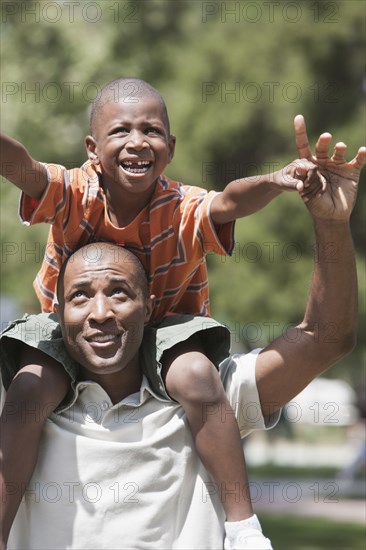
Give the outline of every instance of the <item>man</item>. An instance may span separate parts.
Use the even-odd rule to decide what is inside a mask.
[[[225,487],[213,487],[195,452],[183,410],[178,404],[160,398],[151,391],[141,369],[138,352],[142,337],[144,323],[148,320],[152,298],[147,296],[140,265],[122,249],[106,243],[80,249],[65,266],[60,277],[58,312],[67,349],[79,366],[81,376],[76,385],[74,401],[60,414],[54,415],[47,421],[37,466],[11,533],[9,548],[217,548],[222,546],[224,518],[219,496],[224,497]],[[228,359],[221,364],[220,372],[243,436],[251,429],[265,427],[264,417],[275,419],[274,412],[303,389],[309,381],[352,349],[355,339],[356,311],[356,279],[353,249],[348,222],[354,203],[359,172],[366,160],[366,149],[361,149],[353,161],[346,163],[343,148],[338,146],[331,160],[328,155],[330,136],[320,136],[314,160],[306,143],[303,123],[298,121],[298,140],[300,156],[317,162],[329,183],[324,194],[308,201],[309,210],[313,218],[319,253],[304,319],[294,330],[297,338],[280,337],[261,352]],[[328,262],[324,252],[329,241],[338,248],[337,262]],[[338,328],[338,342],[328,343],[325,337],[330,322]],[[208,403],[201,412],[203,421],[212,412]],[[223,423],[227,411],[222,411]],[[96,251],[97,262],[91,251]]]

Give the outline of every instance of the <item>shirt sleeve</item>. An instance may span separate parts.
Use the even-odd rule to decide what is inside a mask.
[[[281,411],[276,411],[269,417],[264,418],[261,409],[255,374],[257,356],[262,349],[256,349],[247,354],[238,354],[231,356],[220,364],[220,375],[226,391],[230,403],[234,411],[238,424],[242,439],[254,430],[273,428],[278,422],[280,417]]]
[[[222,255],[231,255],[234,247],[234,233],[235,221],[220,225],[215,225],[212,220],[210,210],[213,199],[220,193],[213,191],[208,192],[199,188],[192,187],[185,197],[182,203],[182,217],[181,221],[183,231],[189,232],[196,241],[199,241],[202,249],[205,254],[212,252]]]
[[[33,198],[27,195],[23,192],[20,198],[19,214],[24,225],[31,225],[39,223],[53,223],[58,214],[64,212],[67,202],[67,191],[69,184],[68,172],[64,166],[53,164],[44,164],[47,170],[48,184],[42,196],[39,200]]]

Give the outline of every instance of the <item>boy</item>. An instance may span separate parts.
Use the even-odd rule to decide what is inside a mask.
[[[203,189],[183,186],[164,177],[163,172],[174,156],[175,137],[170,134],[169,121],[165,104],[159,93],[143,80],[128,78],[115,81],[105,86],[93,105],[91,116],[91,135],[85,139],[89,160],[82,168],[68,171],[59,165],[47,165],[34,161],[22,145],[7,137],[2,137],[2,168],[12,167],[4,176],[22,190],[21,215],[25,223],[50,222],[51,226],[44,262],[35,282],[35,288],[44,312],[52,312],[55,301],[57,278],[62,263],[74,250],[89,242],[104,240],[123,244],[138,256],[148,274],[151,294],[156,296],[152,319],[156,322],[147,330],[144,349],[147,358],[156,344],[156,369],[147,373],[154,389],[166,398],[178,401],[185,410],[200,458],[222,494],[222,501],[227,518],[225,548],[272,548],[269,540],[264,537],[250,502],[244,458],[237,425],[232,414],[225,415],[225,424],[221,419],[221,411],[230,409],[216,367],[229,351],[229,335],[226,329],[208,317],[210,313],[205,258],[209,251],[230,255],[233,245],[232,234],[235,219],[259,210],[284,190],[298,190],[305,201],[324,190],[324,183],[313,164],[303,160],[267,176],[247,178],[231,182],[222,193],[208,193]],[[38,421],[24,423],[11,419],[3,423],[2,447],[6,450],[2,482],[17,480],[20,490],[7,497],[2,517],[4,545],[23,492],[30,478],[36,461],[38,444],[47,415],[64,404],[70,396],[70,378],[62,369],[57,359],[64,351],[58,340],[47,334],[47,321],[44,316],[25,319],[14,325],[28,345],[17,348],[19,361],[12,372],[3,372],[8,402],[24,404],[27,410],[48,410]],[[106,357],[113,352],[116,339],[122,336],[111,334],[106,340],[93,335],[94,343]],[[216,414],[204,414],[207,402]],[[31,340],[35,323],[40,333]],[[247,541],[240,543],[243,531]],[[97,262],[98,250],[91,260]],[[238,485],[241,497],[237,503]]]

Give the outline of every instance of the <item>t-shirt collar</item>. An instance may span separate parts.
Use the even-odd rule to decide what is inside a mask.
[[[150,387],[147,377],[143,374],[141,385],[139,391],[126,397],[113,406],[117,406],[128,403],[129,406],[140,406],[148,400],[148,399],[153,398],[163,402],[167,402],[167,399],[160,396]],[[103,388],[96,382],[88,380],[83,380],[76,383],[74,398],[72,401],[64,410],[66,410],[76,403],[78,398],[87,387],[94,386],[94,394],[100,395],[100,401],[110,398]]]

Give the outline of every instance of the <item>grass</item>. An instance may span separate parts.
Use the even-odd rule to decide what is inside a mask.
[[[260,519],[264,533],[272,540],[273,547],[277,550],[365,550],[366,546],[365,539],[365,527],[361,525],[349,523],[344,523],[315,518],[305,518],[282,516],[271,517],[267,515],[261,514]]]
[[[264,464],[266,465],[255,466],[249,465],[248,468],[249,475],[253,478],[270,477],[274,479],[287,478],[302,479],[325,478],[334,479],[339,471],[337,468],[324,466],[320,467],[298,467],[284,466],[272,464]]]
[[[260,519],[264,532],[271,540],[275,550],[366,550],[366,530],[365,525],[355,523],[329,520],[324,518],[274,514],[260,512]],[[265,465],[248,467],[249,477],[252,481],[256,479],[260,480],[267,479],[277,480],[286,479],[295,479],[306,484],[308,480],[335,480],[339,470],[333,467],[300,467],[282,466],[274,464]],[[363,488],[365,484],[365,472],[361,471],[355,483],[360,483]],[[365,498],[363,489],[358,498]],[[341,497],[346,499],[347,495],[342,493]]]

